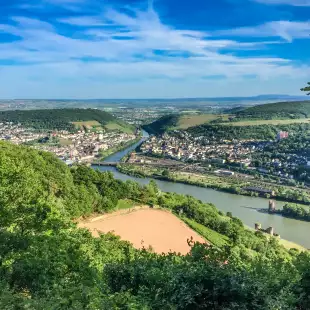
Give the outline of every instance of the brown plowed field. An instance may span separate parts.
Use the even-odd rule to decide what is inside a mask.
[[[78,227],[84,227],[89,229],[94,236],[98,236],[98,231],[105,233],[112,232],[119,236],[124,240],[130,241],[136,248],[147,247],[151,246],[156,253],[168,253],[170,250],[184,254],[188,253],[190,249],[186,240],[192,237],[195,241],[206,242],[202,237],[192,230],[184,223],[172,214],[166,211],[155,209],[140,209],[138,210],[124,211],[114,213],[86,222],[80,223]]]

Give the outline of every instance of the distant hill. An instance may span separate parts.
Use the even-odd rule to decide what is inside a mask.
[[[231,109],[225,111],[225,114],[181,114],[167,115],[159,119],[148,125],[144,126],[145,130],[152,134],[162,134],[165,132],[173,130],[185,130],[191,128],[195,128],[198,126],[206,125],[208,128],[213,125],[238,126],[279,125],[286,125],[302,123],[308,123],[310,119],[310,101],[294,101],[290,102],[281,102],[259,105],[248,108],[238,107]]]
[[[164,116],[150,124],[144,126],[143,128],[151,134],[161,134],[167,131],[168,131],[176,126],[180,117],[181,116],[176,114],[174,115],[168,115]]]
[[[101,110],[93,109],[43,109],[41,110],[23,110],[1,111],[0,114],[0,122],[7,122],[20,123],[25,126],[37,129],[62,130],[68,130],[70,131],[82,126],[86,126],[91,127],[95,125],[104,127],[107,129],[117,129],[123,131],[131,131],[134,129],[131,125],[127,124],[108,113]]]
[[[240,119],[240,118],[245,119],[264,119],[287,118],[310,118],[310,101],[293,101],[291,102],[280,102],[267,104],[259,105],[242,110],[236,112],[236,117]]]
[[[168,131],[173,130],[184,130],[193,127],[205,124],[212,124],[224,122],[228,122],[230,115],[226,114],[177,114],[173,115],[167,115],[159,119],[148,125],[144,126],[144,129],[153,134],[161,134]]]

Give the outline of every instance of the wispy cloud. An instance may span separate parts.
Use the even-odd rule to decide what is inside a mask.
[[[44,11],[49,7],[60,7],[67,10],[72,11],[77,11],[77,12],[81,10],[84,3],[86,3],[86,0],[19,0],[16,5],[12,5],[14,6],[21,9]]]
[[[98,80],[119,79],[129,81],[133,79],[200,79],[208,77],[221,76],[229,78],[242,78],[249,75],[264,79],[276,78],[282,76],[306,76],[310,68],[297,66],[289,59],[277,56],[259,57],[239,56],[238,51],[257,50],[273,44],[282,44],[281,40],[238,40],[238,36],[247,37],[279,37],[289,42],[296,38],[303,38],[309,35],[310,26],[308,22],[291,22],[281,21],[268,23],[255,27],[247,27],[218,32],[183,29],[176,28],[163,22],[157,12],[151,6],[146,10],[129,7],[125,10],[114,7],[102,10],[96,15],[90,14],[58,18],[54,23],[22,16],[11,16],[9,23],[0,25],[0,32],[15,36],[17,40],[0,44],[0,65],[2,76],[11,77],[15,75],[23,79],[34,80],[47,79],[46,72],[50,78],[56,76],[58,80],[67,79],[73,80],[94,79]],[[43,0],[53,5],[73,5],[80,11],[83,0]],[[14,66],[1,66],[1,62],[8,61],[14,62]],[[236,39],[226,39],[227,35],[236,37]]]
[[[265,4],[270,5],[285,5],[296,6],[305,7],[310,6],[310,0],[254,0],[254,1]]]
[[[253,27],[244,27],[226,30],[217,32],[219,33],[217,34],[238,36],[255,37],[261,37],[265,38],[270,37],[279,37],[291,43],[294,39],[301,38],[309,38],[310,30],[310,22],[303,22],[281,21],[275,21],[269,22],[264,24]]]
[[[58,22],[74,26],[91,27],[96,27],[109,26],[109,24],[102,22],[102,20],[100,18],[92,16],[83,16],[81,17],[70,17],[58,19]]]

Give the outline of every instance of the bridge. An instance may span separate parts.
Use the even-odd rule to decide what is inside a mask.
[[[141,162],[109,162],[99,161],[95,161],[90,164],[93,165],[111,167],[115,167],[119,164],[126,165],[147,166],[151,166],[161,168],[177,168],[181,170],[179,171],[186,169],[187,166],[181,163],[168,163],[148,162],[149,163]]]
[[[109,166],[116,167],[118,163],[119,162],[93,162],[90,164],[100,166]]]

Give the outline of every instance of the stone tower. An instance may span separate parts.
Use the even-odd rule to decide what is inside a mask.
[[[276,211],[276,207],[275,202],[274,200],[269,200],[269,206],[268,211],[271,212],[271,213]]]

